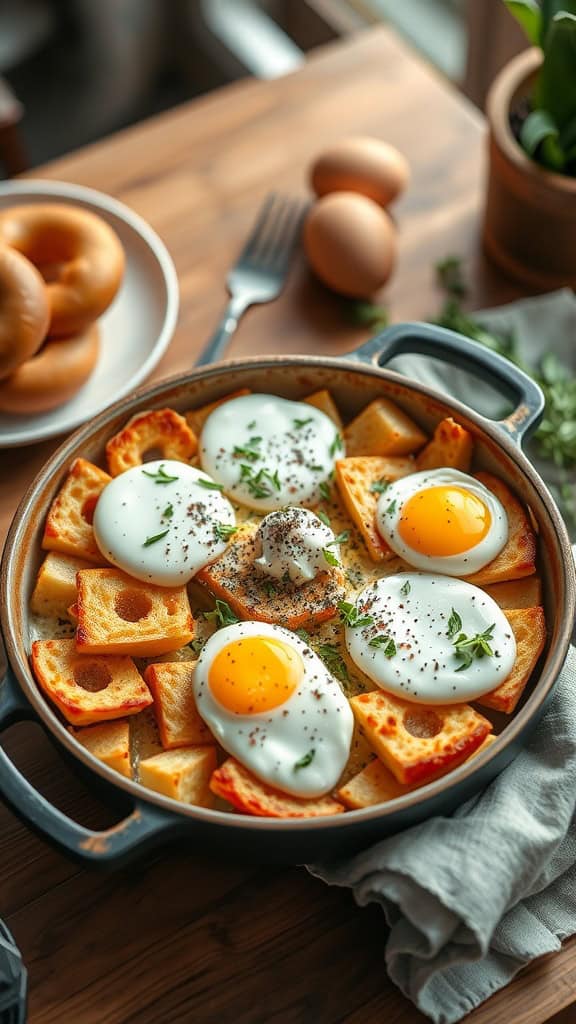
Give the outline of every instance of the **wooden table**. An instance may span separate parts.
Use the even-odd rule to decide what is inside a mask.
[[[344,1020],[354,1024],[418,1024],[425,1021],[386,979],[383,960],[384,924],[378,909],[357,910],[348,892],[327,889],[300,870],[237,863],[230,849],[216,863],[192,848],[168,849],[154,861],[107,877],[80,869],[29,832],[4,808],[0,812],[1,887],[0,907],[21,948],[30,972],[30,1023],[37,1024],[183,1024],[192,1021],[226,1024],[330,1024]],[[478,243],[483,157],[483,124],[480,115],[382,28],[318,52],[299,73],[273,82],[241,82],[43,168],[37,175],[90,185],[119,197],[146,218],[165,240],[176,262],[183,304],[176,336],[154,377],[188,369],[216,323],[225,300],[224,275],[248,231],[263,195],[272,188],[304,193],[308,161],[326,143],[350,133],[379,135],[398,145],[412,163],[413,179],[408,193],[395,209],[400,231],[400,265],[384,298],[394,319],[425,318],[439,307],[432,266],[450,253],[463,255],[472,285],[471,305],[502,302],[519,294],[484,263]],[[231,348],[232,355],[266,352],[344,353],[367,336],[347,321],[343,305],[313,280],[300,258],[279,301],[247,313]],[[557,955],[536,964],[469,1018],[470,1024],[541,1024],[573,1001],[576,988],[576,946],[569,944]],[[87,825],[101,826],[111,819],[62,764],[36,726],[16,726],[6,737],[8,751],[37,785],[63,809]],[[55,444],[45,443],[1,454],[0,527],[4,534],[21,494]]]

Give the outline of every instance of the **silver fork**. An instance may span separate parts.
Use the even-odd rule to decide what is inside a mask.
[[[236,263],[228,273],[226,281],[230,301],[218,328],[196,361],[196,365],[203,365],[215,361],[222,355],[244,312],[252,304],[269,302],[279,295],[286,279],[291,255],[298,237],[300,225],[307,205],[303,200],[271,194],[265,200],[253,229]]]

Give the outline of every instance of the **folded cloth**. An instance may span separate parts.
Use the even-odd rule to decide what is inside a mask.
[[[359,905],[375,902],[382,906],[387,924],[385,955],[388,974],[407,997],[436,1024],[453,1024],[506,984],[532,959],[559,949],[561,942],[576,931],[576,652],[572,647],[547,711],[524,750],[484,792],[462,806],[451,818],[434,818],[378,844],[351,859],[336,863],[308,866],[311,873],[330,884],[351,888]],[[569,365],[574,365],[573,339],[576,334],[576,300],[570,291],[518,303],[481,315],[486,326],[515,330],[522,357],[533,364],[541,353],[553,351]],[[478,381],[471,384],[469,376],[416,357],[402,357],[401,370],[478,407]],[[480,411],[496,416],[495,398],[482,392]]]

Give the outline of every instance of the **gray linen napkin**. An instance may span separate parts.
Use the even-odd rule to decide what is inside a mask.
[[[330,884],[352,888],[357,904],[380,903],[387,922],[385,957],[388,974],[407,997],[436,1024],[453,1024],[505,985],[532,959],[559,949],[561,942],[576,931],[576,651],[572,647],[549,707],[526,748],[484,792],[459,808],[452,818],[435,818],[380,843],[353,858],[337,863],[309,866],[311,873]],[[563,291],[483,313],[480,318],[489,327],[515,329],[523,358],[532,365],[543,352],[555,351],[573,372],[576,365],[576,300],[571,292]],[[463,399],[487,414],[499,414],[502,403],[462,372],[439,368],[439,363],[417,357],[403,357],[395,363],[402,371]],[[538,469],[549,477],[550,465],[542,462]]]

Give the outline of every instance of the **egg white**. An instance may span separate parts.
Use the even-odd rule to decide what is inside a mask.
[[[333,563],[328,560],[332,557],[339,562],[339,545],[331,528],[324,524],[318,516],[309,509],[291,507],[270,513],[264,517],[258,529],[257,542],[261,545],[262,553],[254,562],[258,570],[269,577],[283,581],[287,579],[301,586],[314,579],[319,573],[328,571]]]
[[[346,626],[345,636],[348,652],[357,666],[380,687],[409,702],[440,705],[467,702],[493,690],[505,680],[512,670],[516,659],[516,642],[510,624],[496,602],[482,590],[462,580],[424,573],[401,573],[375,581],[361,592],[356,603],[360,617],[371,617],[373,622],[360,627]],[[494,624],[493,637],[489,642],[494,654],[476,658],[464,670],[448,631],[448,625],[453,609],[461,616],[461,631],[470,637],[483,632]],[[389,658],[386,654],[386,645],[370,646],[376,636],[392,638],[396,650]]]
[[[257,510],[270,511],[289,505],[317,503],[321,497],[320,485],[331,479],[336,457],[341,456],[341,437],[332,420],[313,406],[263,394],[251,394],[230,400],[217,407],[206,420],[200,437],[200,460],[205,471],[224,485],[225,492],[241,504]]]
[[[170,460],[156,460],[130,469],[116,477],[104,488],[97,502],[93,522],[94,533],[99,549],[107,560],[137,579],[165,587],[184,585],[203,567],[218,558],[226,549],[227,541],[219,538],[215,532],[216,525],[234,526],[235,515],[231,504],[221,491],[202,485],[214,483],[205,473],[180,461]],[[148,539],[164,534],[156,541],[146,544]],[[162,474],[169,478],[169,482],[162,482]]]
[[[245,621],[223,628],[210,637],[200,654],[194,675],[194,691],[198,711],[222,747],[263,781],[278,789],[299,797],[315,797],[329,792],[337,783],[349,757],[353,728],[353,716],[349,703],[335,679],[331,676],[318,656],[299,638],[285,628],[254,621]],[[303,677],[296,691],[281,705],[269,711],[248,715],[232,713],[213,697],[209,684],[210,665],[220,650],[233,641],[248,636],[274,637],[296,651],[303,664]],[[309,765],[299,769],[294,766],[313,749],[314,755]]]
[[[475,573],[494,559],[504,547],[508,538],[508,521],[505,509],[497,497],[479,481],[467,474],[452,468],[443,468],[411,474],[391,483],[377,501],[376,523],[378,531],[394,552],[415,568],[436,572],[451,576],[466,576]],[[448,556],[429,556],[410,547],[399,534],[398,529],[404,505],[413,495],[429,488],[451,484],[466,490],[481,500],[490,511],[491,523],[487,534],[480,542],[462,553]]]

